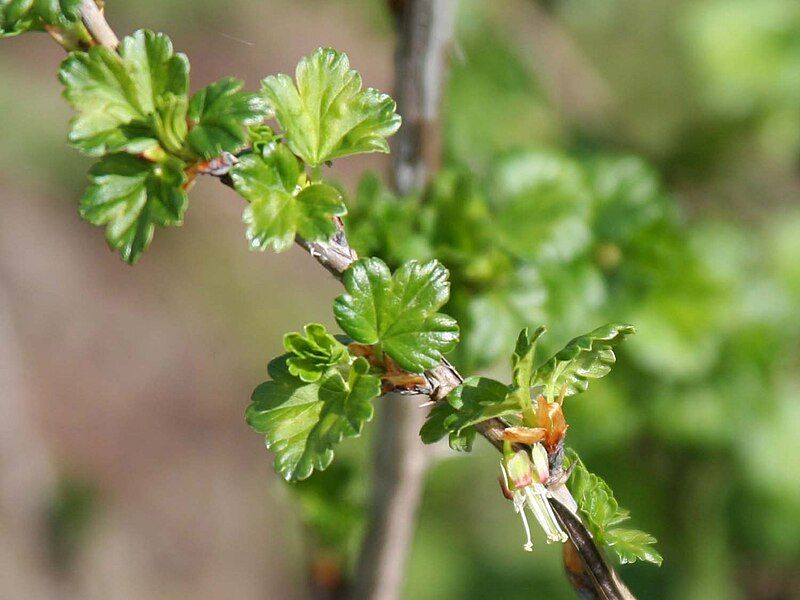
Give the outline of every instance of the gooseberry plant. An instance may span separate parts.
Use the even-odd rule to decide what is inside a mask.
[[[45,31],[69,52],[58,71],[65,97],[77,112],[70,124],[69,143],[98,161],[89,170],[89,186],[78,207],[82,218],[105,229],[107,243],[129,264],[136,263],[151,244],[156,228],[181,225],[193,183],[201,174],[218,178],[244,198],[245,235],[252,250],[283,252],[297,244],[341,280],[346,291],[333,302],[333,315],[342,333],[335,335],[316,322],[284,337],[285,353],[268,363],[268,380],[255,388],[246,416],[247,423],[265,437],[267,448],[275,455],[275,470],[288,482],[302,481],[331,466],[339,442],[359,435],[373,416],[373,404],[388,393],[427,395],[433,407],[420,433],[420,443],[431,444],[447,437],[452,449],[469,453],[479,433],[501,452],[501,489],[523,520],[526,550],[533,548],[526,511],[542,526],[548,542],[570,543],[578,550],[591,581],[601,590],[604,578],[590,556],[599,546],[623,563],[642,561],[661,563],[652,535],[618,526],[629,517],[602,478],[589,472],[575,452],[565,448],[567,399],[585,392],[592,380],[607,376],[616,360],[614,347],[635,331],[629,324],[608,324],[576,338],[549,358],[537,361],[536,345],[545,328],[523,329],[511,354],[510,384],[477,375],[464,379],[445,355],[459,356],[458,306],[450,308],[451,273],[439,259],[455,264],[458,285],[515,258],[515,252],[536,253],[548,230],[509,251],[507,242],[485,234],[488,216],[475,208],[470,188],[446,172],[433,182],[428,194],[440,196],[434,204],[463,227],[415,238],[403,227],[432,211],[419,199],[401,205],[372,175],[365,178],[355,210],[349,218],[358,247],[379,250],[383,256],[358,257],[344,230],[348,206],[339,187],[324,177],[322,170],[336,160],[363,153],[389,153],[388,139],[402,124],[392,97],[364,85],[344,53],[324,47],[299,60],[294,78],[284,74],[265,77],[259,91],[244,91],[242,81],[227,77],[190,94],[189,63],[164,34],[140,30],[118,41],[102,17],[102,4],[87,0],[0,0],[0,33],[4,38],[33,30]],[[554,235],[569,236],[572,199],[553,194],[542,209],[562,216],[564,227]],[[516,209],[512,198],[498,223],[501,232],[538,217]],[[430,239],[461,237],[438,257]]]

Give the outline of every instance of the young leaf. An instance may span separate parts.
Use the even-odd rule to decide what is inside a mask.
[[[287,366],[290,373],[305,382],[318,381],[332,366],[347,361],[348,353],[346,347],[328,333],[323,325],[314,323],[304,326],[305,336],[297,332],[284,335],[284,347],[290,355],[287,360]]]
[[[96,225],[107,225],[106,236],[109,246],[120,251],[124,260],[130,264],[135,263],[151,241],[155,226],[181,225],[187,202],[187,196],[182,187],[185,181],[182,163],[175,158],[158,165],[127,154],[114,154],[105,157],[91,168],[89,176],[92,183],[81,201],[80,212],[83,218]]]
[[[454,450],[464,452],[470,452],[477,432],[474,427],[469,426],[464,428],[459,431],[449,431],[444,422],[453,415],[454,411],[453,407],[446,403],[442,402],[433,407],[420,431],[420,436],[423,443],[428,444],[435,443],[447,435],[449,436],[449,445]]]
[[[267,76],[263,81],[263,88],[281,126],[284,130],[289,148],[312,167],[340,157],[367,152],[388,152],[389,148],[385,138],[395,133],[400,125],[400,117],[395,112],[396,104],[390,97],[371,88],[362,91],[361,75],[351,69],[347,55],[328,48],[319,48],[313,54],[302,59],[296,69],[296,85],[288,75]]]
[[[639,560],[653,563],[660,567],[663,561],[662,555],[652,547],[658,540],[649,534],[639,530],[619,528],[613,528],[606,532],[605,539],[606,543],[617,555],[622,564],[633,563]]]
[[[262,384],[253,392],[252,401],[246,412],[246,420],[252,428],[265,435],[267,448],[276,453],[275,468],[288,481],[297,481],[309,477],[314,470],[322,471],[329,466],[334,456],[333,447],[344,438],[359,436],[364,423],[371,420],[373,414],[372,399],[380,394],[380,378],[368,374],[369,366],[365,359],[357,359],[352,367],[347,382],[335,369],[318,382],[306,383],[291,375],[286,363],[287,357],[283,356],[272,361],[268,368],[271,380]]]
[[[189,63],[184,54],[174,54],[171,42],[166,35],[140,30],[122,40],[118,53],[97,45],[86,52],[72,52],[62,64],[59,73],[59,79],[65,85],[64,95],[78,113],[71,122],[70,142],[85,153],[95,155],[124,150],[139,154],[142,144],[148,148],[156,143],[157,134],[151,130],[150,117],[156,113],[160,103],[168,93],[180,98],[187,95]]]
[[[14,36],[32,29],[41,29],[46,25],[61,27],[68,27],[79,20],[78,10],[81,0],[0,0],[0,38]]]
[[[655,538],[641,531],[612,527],[630,518],[627,510],[620,508],[610,488],[602,478],[588,471],[583,463],[574,451],[568,449],[565,464],[573,469],[566,484],[576,501],[586,526],[598,542],[613,550],[623,564],[642,560],[661,565],[662,557],[651,545],[657,542]]]
[[[355,341],[365,344],[381,344],[382,349],[402,368],[411,372],[421,372],[438,364],[442,355],[454,347],[458,339],[458,326],[453,318],[437,312],[449,299],[448,270],[435,260],[424,263],[413,261],[406,262],[392,275],[384,262],[377,258],[367,258],[355,261],[344,274],[343,280],[347,293],[337,298],[334,304],[334,313],[339,326]]]
[[[261,122],[269,110],[262,94],[242,92],[243,82],[233,78],[225,78],[200,90],[192,97],[189,107],[188,117],[193,125],[188,137],[188,141],[193,151],[198,155],[205,158],[213,158],[225,152],[235,153],[243,148],[247,142],[247,127]]]
[[[545,327],[541,326],[530,335],[527,328],[523,329],[519,334],[511,361],[512,363],[512,380],[514,386],[527,390],[530,388],[533,376],[535,372],[534,363],[536,342],[541,335],[545,332]]]
[[[584,392],[588,388],[589,380],[603,377],[611,370],[611,366],[615,363],[616,357],[612,348],[626,337],[635,333],[635,327],[625,324],[609,324],[596,329],[589,333],[573,339],[560,351],[537,369],[534,382],[545,385],[544,393],[551,402],[564,388],[566,396]]]
[[[240,195],[251,203],[244,211],[243,220],[248,225],[247,236],[252,249],[263,250],[271,245],[277,253],[291,248],[297,234],[308,240],[326,240],[337,231],[332,217],[344,215],[347,211],[340,193],[334,187],[324,184],[313,184],[303,188],[306,180],[299,161],[283,144],[266,145],[264,154],[246,154],[231,172],[235,188]]]
[[[435,442],[448,434],[451,448],[460,451],[470,451],[476,432],[474,424],[493,418],[516,413],[520,411],[519,403],[509,394],[509,386],[488,378],[478,377],[470,377],[448,395],[446,403],[441,403],[434,407],[420,432],[422,441],[427,444]]]

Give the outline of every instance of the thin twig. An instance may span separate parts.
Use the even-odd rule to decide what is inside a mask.
[[[362,558],[354,597],[358,599],[393,600],[399,597],[406,555],[421,485],[423,467],[394,462],[387,473],[388,479],[415,483],[400,490],[384,492],[390,503],[382,517],[382,538],[392,542],[391,552],[386,544],[380,548],[382,558],[371,573],[364,571],[369,563]],[[575,511],[575,502],[564,485],[559,484],[550,501],[584,566],[586,578],[594,587],[594,597],[604,600],[635,600],[608,564]],[[337,220],[337,234],[328,242],[310,242],[298,237],[296,241],[321,265],[338,279],[357,258],[355,251],[349,246],[341,220]],[[435,403],[441,401],[463,381],[463,376],[444,358],[439,365],[424,374],[427,384],[418,391]],[[99,44],[114,49],[119,45],[118,39],[93,0],[83,0],[80,11],[85,27]],[[445,18],[452,25],[452,16],[442,12],[453,0],[407,0],[398,4],[404,11],[413,10],[428,11],[419,15],[421,29],[427,37],[434,31],[442,32],[441,25],[432,24],[430,19]],[[396,167],[395,176],[399,189],[409,191],[431,173],[424,145],[411,144],[418,149],[408,156],[407,177],[401,173],[405,167]],[[412,429],[402,420],[408,415],[420,420],[423,412],[418,409],[419,402],[403,402],[398,397],[387,399],[389,422],[407,432],[397,439],[408,440]],[[502,434],[507,425],[502,419],[495,418],[475,425],[478,432],[494,446],[502,451]],[[447,43],[428,37],[428,43],[418,46],[422,55],[410,54],[408,60],[425,61],[428,52],[445,52]],[[414,440],[413,445],[383,444],[396,457],[399,452],[420,449],[417,422],[413,426]],[[432,124],[428,101],[419,100],[428,108],[418,113],[426,126]],[[406,515],[397,528],[392,527],[391,516],[399,514],[398,505]],[[364,587],[370,593],[361,594],[361,578],[372,579]],[[440,90],[427,79],[430,94],[439,94]],[[219,180],[229,186],[233,185],[230,178],[223,176]],[[392,557],[397,557],[393,567],[385,563]],[[441,65],[437,69],[441,78],[443,69]],[[411,140],[421,140],[412,133]],[[398,73],[409,72],[398,67]],[[394,412],[399,407],[403,407],[403,412]],[[575,587],[580,594],[586,591]]]
[[[82,0],[80,8],[80,12],[83,23],[90,34],[98,44],[110,49],[116,49],[119,44],[119,40],[105,18],[103,12],[97,5],[95,0]]]

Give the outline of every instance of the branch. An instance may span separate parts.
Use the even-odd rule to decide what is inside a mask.
[[[373,492],[365,537],[361,549],[354,582],[353,597],[359,600],[396,600],[401,596],[409,551],[413,540],[417,512],[429,459],[428,449],[421,443],[418,435],[426,415],[412,402],[401,402],[400,395],[392,394],[383,405],[378,424],[373,477]],[[438,171],[441,158],[441,139],[439,119],[441,91],[445,84],[446,52],[454,33],[455,0],[407,0],[398,9],[398,44],[395,60],[395,94],[404,123],[394,139],[393,175],[396,191],[402,196],[425,185],[430,174]],[[428,379],[429,384],[448,391],[462,381],[454,369],[439,372],[440,379]],[[423,391],[430,395],[435,387]],[[346,239],[342,231],[340,241]]]
[[[379,445],[378,466],[389,454],[393,459],[379,476],[387,476],[390,485],[383,486],[376,481],[376,498],[386,502],[380,513],[373,516],[372,530],[379,544],[370,544],[369,533],[359,565],[354,597],[360,599],[393,600],[399,597],[405,562],[424,469],[415,464],[397,462],[396,458],[421,451],[423,447],[418,438],[419,427],[413,419],[420,419],[422,414],[413,404],[388,401],[384,413],[387,417],[378,436]],[[452,0],[408,0],[400,3],[401,38],[399,46],[397,75],[410,106],[406,107],[406,127],[412,130],[406,137],[399,136],[399,145],[405,148],[405,154],[396,159],[394,172],[398,191],[405,193],[423,184],[438,162],[432,158],[431,144],[439,137],[427,131],[434,123],[443,79],[445,51],[453,23]],[[577,573],[569,572],[570,579],[581,597],[608,600],[635,600],[607,563],[575,511],[576,503],[562,481],[551,488],[553,495],[550,502],[580,559],[583,569]],[[338,280],[358,256],[348,243],[342,221],[337,219],[337,233],[327,242],[310,242],[298,237],[295,241]],[[463,376],[444,358],[439,365],[423,374],[427,384],[414,391],[438,403],[463,382]],[[83,0],[80,10],[84,25],[97,43],[113,50],[120,44],[94,0]],[[502,451],[504,430],[508,425],[501,419],[495,418],[476,424],[476,429],[491,444]],[[402,430],[402,439],[409,440],[410,422],[414,422],[414,443],[399,445],[380,435]],[[233,184],[223,171],[212,173],[228,186]],[[550,472],[559,473],[561,468],[559,452],[558,462]],[[392,487],[401,480],[405,485]],[[372,549],[375,555],[364,556]],[[594,589],[585,588],[588,582]]]

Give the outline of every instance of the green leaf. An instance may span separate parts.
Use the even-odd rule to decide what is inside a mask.
[[[540,152],[527,152],[508,156],[495,167],[491,184],[495,213],[495,224],[500,241],[508,251],[521,259],[562,263],[578,256],[591,242],[591,231],[589,225],[591,196],[582,171],[576,163],[558,155]]]
[[[355,341],[365,344],[381,344],[382,349],[402,368],[411,372],[420,372],[438,365],[444,353],[452,350],[458,339],[458,326],[453,318],[437,312],[449,299],[448,270],[435,260],[424,263],[413,261],[406,262],[392,275],[384,262],[376,258],[365,258],[354,262],[342,276],[347,293],[337,298],[334,303],[334,314],[341,328]]]
[[[639,560],[653,563],[660,567],[664,558],[652,546],[658,541],[651,535],[639,530],[619,528],[615,528],[606,532],[605,539],[606,543],[616,554],[622,564],[633,563]]]
[[[188,131],[187,120],[188,101],[185,96],[180,96],[170,93],[166,93],[156,101],[156,113],[150,117],[150,122],[153,130],[164,149],[175,154],[181,154]],[[135,150],[130,144],[126,149],[130,151]]]
[[[348,241],[361,256],[379,256],[389,265],[394,268],[407,260],[415,259],[422,260],[432,258],[433,252],[427,235],[418,230],[418,224],[424,211],[418,195],[400,199],[390,192],[375,173],[365,173],[358,185],[355,203],[349,206],[348,215],[345,221]]]
[[[91,168],[89,177],[92,183],[81,201],[80,212],[83,218],[96,225],[107,225],[106,236],[109,246],[120,251],[124,260],[130,264],[135,263],[152,239],[155,226],[181,225],[187,202],[187,196],[182,187],[185,181],[182,163],[174,158],[162,164],[153,163],[125,154],[115,154],[105,157]]]
[[[655,171],[639,158],[638,157],[601,158],[590,164],[589,179],[593,189],[593,226],[595,237],[602,241],[623,244],[627,243],[647,227],[664,217],[667,212],[663,194]]]
[[[474,428],[474,424],[496,417],[500,417],[519,412],[520,408],[516,401],[509,398],[509,386],[488,378],[478,377],[470,377],[448,395],[446,403],[442,402],[434,407],[420,433],[422,441],[429,444],[435,442],[449,433],[451,446],[454,450],[469,451],[476,433]]]
[[[287,366],[290,373],[305,382],[312,382],[318,380],[332,367],[348,360],[348,353],[346,347],[328,333],[323,325],[312,323],[304,327],[305,336],[295,332],[286,334],[284,338],[284,347],[290,355],[287,361]]]
[[[58,76],[65,87],[64,95],[78,113],[71,122],[70,142],[85,153],[95,155],[124,150],[138,154],[142,143],[153,145],[158,134],[152,131],[151,120],[169,93],[179,98],[187,96],[189,63],[184,54],[174,54],[171,42],[166,35],[140,30],[122,40],[118,53],[100,46],[93,47],[87,52],[72,52],[62,64]]]
[[[188,140],[193,151],[198,155],[205,158],[212,158],[227,152],[235,153],[244,148],[248,139],[247,130],[248,126],[260,123],[269,111],[266,102],[262,94],[242,92],[243,82],[233,78],[225,78],[202,89],[193,96],[190,102],[188,116],[193,125]]]
[[[70,26],[79,21],[79,7],[82,0],[0,0],[0,38],[14,36],[32,29],[43,29],[44,24],[62,28]]]
[[[544,333],[545,328],[541,326],[530,336],[527,328],[523,329],[519,334],[511,360],[512,366],[512,384],[509,392],[508,402],[527,414],[532,410],[530,390],[535,373],[534,363],[536,343],[537,339]]]
[[[614,551],[623,564],[640,560],[652,562],[658,565],[662,564],[662,557],[651,545],[657,542],[655,538],[641,531],[613,527],[629,518],[629,512],[619,507],[611,489],[603,479],[587,470],[584,464],[573,450],[568,449],[564,465],[572,468],[572,472],[567,482],[567,486],[577,503],[583,520],[587,528],[599,543]]]
[[[527,390],[530,388],[533,376],[535,372],[534,363],[536,343],[537,339],[545,332],[545,327],[540,326],[532,334],[529,334],[528,328],[523,329],[519,334],[511,361],[512,363],[512,380],[514,386]]]
[[[589,333],[575,338],[537,370],[535,382],[545,386],[544,393],[551,402],[564,389],[567,396],[584,392],[588,388],[589,380],[603,377],[609,372],[616,359],[613,347],[635,332],[634,326],[625,324],[609,324],[596,329]]]
[[[277,253],[291,248],[297,234],[308,240],[324,240],[330,238],[337,230],[332,218],[346,214],[346,208],[340,193],[334,187],[324,184],[315,184],[305,187],[306,179],[299,161],[283,143],[264,146],[265,154],[246,154],[231,172],[235,188],[240,195],[251,203],[244,211],[243,220],[248,225],[247,236],[251,249],[264,250],[271,245]]]
[[[389,152],[388,144],[385,138],[396,132],[400,125],[400,117],[395,112],[395,103],[390,97],[371,88],[362,91],[361,75],[351,69],[347,55],[328,48],[319,48],[313,54],[302,59],[296,69],[296,85],[288,75],[269,76],[263,80],[263,88],[280,124],[284,131],[290,149],[312,167],[340,157],[367,152]]]
[[[337,461],[333,463],[324,471],[317,473],[312,477],[290,486],[299,506],[302,520],[312,534],[312,543],[319,549],[341,552],[357,537],[366,512],[360,486],[363,482],[364,475],[362,466],[354,461],[341,460],[338,456]]]
[[[314,470],[322,471],[329,466],[334,456],[333,448],[343,439],[360,435],[364,423],[372,419],[373,414],[372,399],[380,394],[380,378],[368,374],[369,366],[365,359],[357,359],[352,367],[347,381],[335,370],[318,382],[306,383],[291,375],[286,362],[288,357],[284,356],[272,361],[269,366],[270,381],[263,383],[253,392],[252,403],[247,409],[246,418],[249,425],[258,432],[265,434],[267,448],[276,453],[275,468],[288,481],[297,481],[309,477]]]

